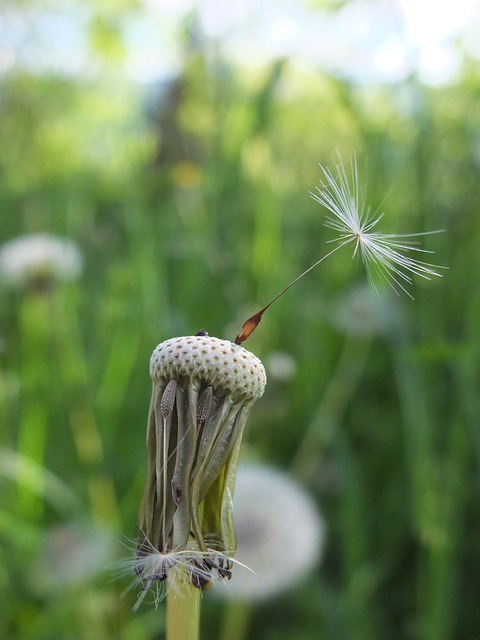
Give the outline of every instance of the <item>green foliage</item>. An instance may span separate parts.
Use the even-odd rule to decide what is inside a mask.
[[[129,580],[112,583],[107,564],[128,552],[117,539],[134,536],[144,474],[144,438],[150,391],[147,360],[156,344],[175,335],[194,334],[204,326],[211,335],[233,339],[244,319],[328,249],[323,210],[308,197],[321,175],[316,163],[328,164],[333,152],[357,153],[360,168],[368,157],[368,202],[386,212],[382,231],[403,233],[443,228],[447,231],[425,242],[450,269],[442,282],[415,284],[415,302],[384,292],[375,313],[383,322],[359,333],[364,308],[353,307],[347,326],[337,320],[351,290],[365,279],[346,254],[334,256],[275,303],[245,346],[266,360],[271,352],[282,349],[296,359],[297,375],[285,382],[272,376],[263,399],[253,408],[244,449],[256,457],[292,470],[315,495],[329,527],[326,557],[300,590],[253,611],[248,638],[467,640],[477,637],[480,619],[476,597],[480,584],[478,481],[480,450],[478,385],[480,292],[478,165],[479,72],[469,68],[456,87],[429,90],[412,80],[396,86],[361,87],[319,74],[308,77],[283,60],[253,73],[231,68],[220,58],[212,64],[200,45],[186,57],[181,75],[167,87],[141,89],[117,73],[90,81],[12,69],[0,79],[0,182],[1,242],[40,230],[74,239],[84,255],[85,269],[78,281],[17,290],[2,282],[0,308],[0,549],[1,637],[37,640],[44,638],[160,638],[165,613],[144,607],[133,615],[134,594],[120,597]],[[105,14],[90,25],[92,46],[112,67],[123,54],[118,25]],[[225,607],[207,594],[203,601],[205,637],[216,638]]]

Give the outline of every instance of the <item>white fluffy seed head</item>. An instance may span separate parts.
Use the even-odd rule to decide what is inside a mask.
[[[173,338],[159,344],[153,352],[150,362],[150,375],[155,382],[166,383],[173,379],[177,380],[181,377],[186,377],[202,381],[212,386],[214,390],[237,396],[243,397],[247,400],[255,401],[263,395],[266,382],[265,370],[260,360],[254,355],[242,347],[228,341],[208,336],[187,336]]]
[[[39,278],[43,278],[49,281],[69,281],[78,278],[81,274],[83,267],[83,257],[77,245],[69,239],[46,233],[40,233],[16,237],[0,247],[0,278],[10,285],[17,286],[28,284]]]
[[[233,501],[237,546],[236,558],[241,566],[234,568],[232,578],[225,589],[218,592],[228,597],[253,602],[271,598],[301,582],[315,568],[322,556],[325,539],[325,524],[311,496],[287,474],[260,464],[245,464],[238,467]]]

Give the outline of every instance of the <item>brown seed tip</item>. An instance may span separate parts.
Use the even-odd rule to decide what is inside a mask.
[[[266,307],[260,311],[256,313],[247,320],[242,326],[242,333],[236,336],[235,340],[235,344],[239,345],[247,339],[256,328],[260,322],[263,314],[266,309]]]

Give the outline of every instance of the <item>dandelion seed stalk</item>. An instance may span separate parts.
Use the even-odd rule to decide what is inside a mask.
[[[194,587],[190,582],[186,581],[178,592],[170,589],[167,596],[167,611],[166,634],[166,640],[198,640],[199,636],[200,622],[200,598],[201,594],[200,590]]]

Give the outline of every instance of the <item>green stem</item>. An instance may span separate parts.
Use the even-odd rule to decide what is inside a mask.
[[[167,609],[166,640],[199,640],[200,613],[200,601],[201,591],[192,585],[188,580],[179,585],[169,585],[167,597]]]
[[[34,292],[27,292],[24,297],[20,306],[21,347],[22,405],[17,448],[19,453],[33,463],[39,471],[44,469],[44,457],[51,416],[49,410],[49,404],[45,401],[49,396],[52,379],[51,357],[50,356],[52,333],[49,298]],[[18,480],[18,492],[17,509],[22,516],[27,516],[31,522],[41,518],[44,508],[43,497],[45,480],[42,472],[38,476],[37,492],[32,493],[28,486],[28,479],[23,476],[24,469],[20,468]]]
[[[245,640],[247,636],[252,612],[252,608],[249,603],[237,601],[236,600],[228,603],[225,615],[221,639],[224,640]]]

